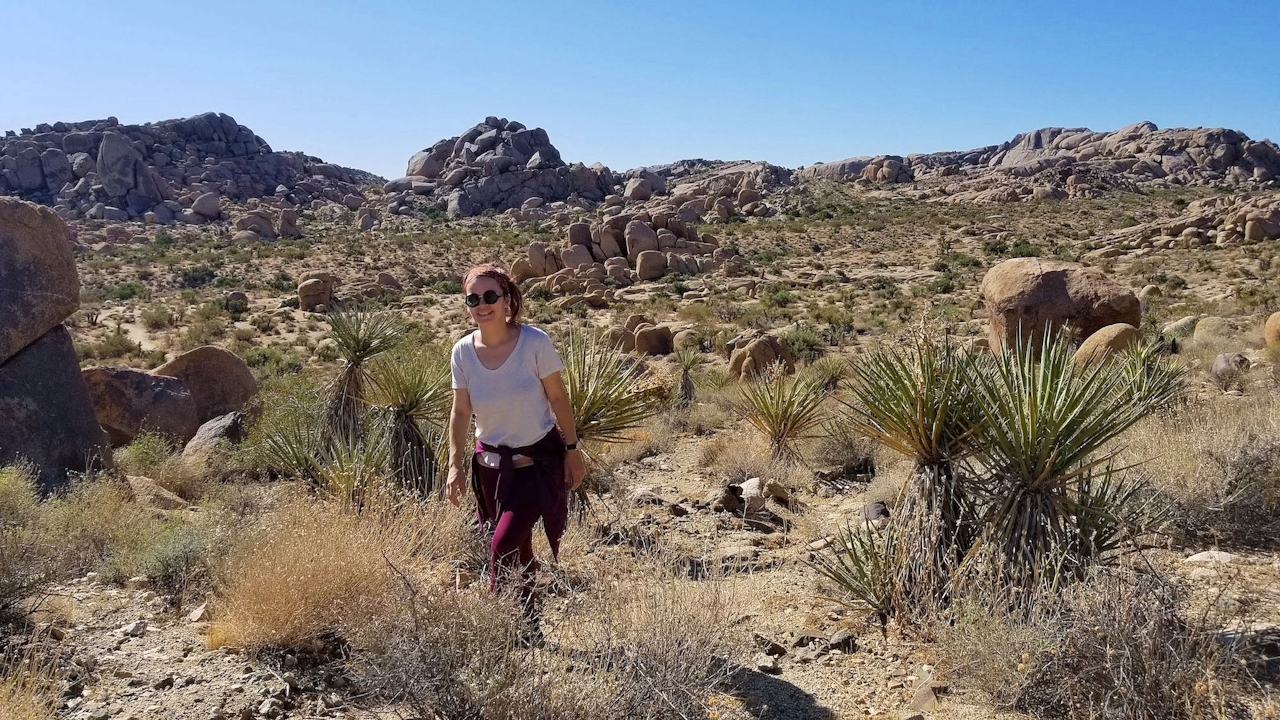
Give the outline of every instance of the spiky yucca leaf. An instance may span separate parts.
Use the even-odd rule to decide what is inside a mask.
[[[976,359],[947,339],[940,343],[923,339],[904,349],[884,348],[872,352],[852,365],[850,389],[853,401],[845,403],[849,421],[863,434],[915,460],[919,465],[957,461],[970,453],[973,434],[984,418],[972,390],[971,376],[979,370]]]
[[[1119,452],[1113,441],[1143,417],[1169,401],[1178,391],[1178,383],[1161,380],[1135,385],[1129,375],[1115,362],[1076,364],[1065,341],[1048,339],[1037,350],[1022,344],[993,358],[990,372],[974,376],[977,393],[990,418],[977,431],[978,461],[986,472],[979,491],[984,509],[981,532],[964,561],[970,575],[983,577],[995,588],[1008,588],[1014,601],[1033,598],[1039,590],[1060,584],[1062,570],[1087,565],[1098,556],[1096,538],[1087,537],[1089,517],[1102,518],[1101,511],[1115,515],[1119,508],[1098,505],[1120,497],[1114,492],[1095,493],[1098,471],[1109,466]]]
[[[848,524],[837,531],[830,546],[815,557],[811,564],[821,574],[830,580],[843,592],[843,597],[830,598],[846,606],[861,606],[874,612],[883,624],[894,612],[894,590],[891,539],[888,534],[882,542],[868,523],[857,529]]]
[[[435,488],[440,466],[438,445],[451,401],[450,367],[442,358],[424,358],[419,352],[385,355],[371,363],[370,373],[375,389],[372,400],[378,405],[391,474],[404,488],[426,497]]]
[[[371,359],[395,346],[403,336],[406,328],[401,317],[388,311],[367,310],[358,306],[353,309],[335,312],[330,315],[331,334],[345,363],[344,369],[331,387],[322,424],[321,440],[327,445],[340,442],[353,437],[358,440],[363,424],[360,419],[364,406],[368,377],[366,365]]]
[[[847,422],[859,432],[914,459],[914,470],[901,492],[890,526],[897,540],[889,549],[894,570],[895,609],[910,615],[925,614],[951,597],[953,575],[968,551],[974,534],[974,503],[961,471],[961,463],[972,451],[973,435],[984,419],[972,390],[974,377],[984,371],[978,360],[947,339],[937,343],[924,336],[908,347],[879,349],[852,365]]]
[[[826,397],[823,387],[810,378],[802,376],[787,377],[777,368],[773,368],[762,376],[741,385],[739,398],[734,404],[735,409],[767,438],[774,458],[793,462],[799,460],[798,442],[814,436],[813,431],[824,422],[823,404]]]
[[[694,348],[686,346],[679,349],[675,353],[680,372],[680,378],[676,403],[678,408],[687,408],[693,403],[695,396],[695,387],[691,377],[691,372],[701,361],[701,354]]]
[[[565,364],[565,383],[576,421],[579,441],[589,443],[622,442],[628,440],[628,433],[637,428],[661,410],[667,393],[660,384],[641,375],[634,359],[594,341],[585,333],[571,331],[561,353]]]

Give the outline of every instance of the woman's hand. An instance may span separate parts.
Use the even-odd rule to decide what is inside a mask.
[[[577,490],[581,485],[585,477],[585,461],[582,451],[577,449],[567,451],[565,461],[565,469],[566,483],[571,491]]]
[[[464,492],[463,471],[457,467],[451,467],[449,471],[446,486],[446,496],[449,502],[456,506],[460,506],[460,500]]]

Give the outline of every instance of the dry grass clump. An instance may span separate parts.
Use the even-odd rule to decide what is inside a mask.
[[[179,448],[175,449],[162,435],[151,433],[141,433],[132,443],[115,451],[113,457],[116,470],[123,475],[148,477],[165,489],[189,501],[195,501],[201,498],[207,489],[207,478],[198,466],[183,459]]]
[[[54,702],[57,697],[56,655],[42,643],[32,643],[12,657],[0,656],[0,718],[7,720],[51,720],[55,719]]]
[[[141,549],[160,522],[151,512],[134,502],[130,490],[124,483],[107,478],[90,478],[73,485],[65,495],[42,503],[39,530],[52,548],[59,572],[69,576],[96,570],[114,555],[128,555]]]
[[[421,588],[405,576],[397,603],[376,621],[351,631],[361,672],[389,700],[403,702],[422,717],[459,717],[500,720],[565,720],[588,717],[661,718],[707,716],[707,700],[728,679],[728,648],[723,589],[714,585],[685,582],[618,584],[596,597],[574,599],[543,650],[535,651],[518,646],[515,605],[508,599],[475,592]]]
[[[1180,411],[1149,418],[1131,433],[1125,459],[1147,460],[1146,467],[1156,488],[1177,501],[1179,526],[1187,534],[1227,543],[1264,544],[1280,538],[1280,423],[1280,409],[1270,397],[1235,398],[1215,396],[1199,401]]]
[[[26,466],[0,467],[0,617],[8,615],[49,578],[51,570],[47,561],[47,554],[35,531],[35,523],[38,518],[39,506],[34,480],[34,472]]]
[[[298,498],[265,516],[234,543],[219,573],[216,618],[206,639],[212,648],[228,645],[254,650],[273,647],[296,647],[327,634],[375,620],[387,608],[399,585],[391,565],[444,573],[449,559],[475,559],[480,553],[463,513],[443,504],[394,506],[385,498],[367,502],[360,512],[350,504]]]
[[[1239,664],[1218,637],[1219,629],[1203,617],[1190,621],[1180,615],[1178,592],[1156,579],[1119,573],[1101,575],[1042,601],[1034,618],[993,615],[990,603],[973,601],[961,607],[952,626],[943,629],[939,652],[954,685],[984,693],[997,707],[1025,712],[1039,718],[1185,718],[1189,720],[1231,717],[1245,692]]]
[[[519,646],[516,603],[480,590],[419,589],[415,581],[404,578],[398,596],[378,616],[349,628],[357,665],[366,682],[387,701],[408,706],[417,716],[515,720],[519,718],[543,719],[595,717],[590,685],[566,670],[564,662],[554,662]]]

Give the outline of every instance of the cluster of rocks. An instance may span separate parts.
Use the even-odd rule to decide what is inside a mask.
[[[1009,202],[1098,196],[1103,190],[1196,185],[1259,186],[1274,182],[1280,174],[1280,148],[1268,140],[1254,141],[1238,131],[1219,128],[1177,128],[1161,130],[1151,122],[1139,122],[1113,132],[1095,132],[1085,128],[1045,128],[1018,135],[1004,143],[966,151],[899,156],[859,157],[804,168],[796,172],[797,179],[822,179],[868,183],[900,183],[937,178],[945,184],[921,198],[937,197],[959,202]]]
[[[726,343],[725,350],[730,359],[729,364],[729,373],[743,381],[747,381],[764,374],[779,366],[785,374],[793,374],[795,370],[794,358],[787,345],[774,335],[758,330],[750,330],[737,336]]]
[[[615,286],[624,287],[642,281],[659,279],[669,274],[696,275],[721,270],[731,275],[740,272],[745,260],[730,248],[722,248],[714,235],[697,233],[696,226],[664,212],[643,210],[636,213],[623,212],[611,213],[600,223],[573,223],[566,230],[566,245],[562,248],[535,241],[528,246],[526,256],[516,260],[512,267],[513,278],[520,282],[539,279],[528,287],[541,287],[555,295],[604,293],[606,278]]]
[[[47,208],[13,198],[0,198],[0,299],[5,311],[0,313],[0,465],[22,461],[35,465],[39,487],[47,491],[67,482],[67,472],[84,472],[111,464],[108,437],[96,420],[87,385],[81,375],[71,335],[61,323],[79,307],[79,279],[65,223]]]
[[[252,131],[225,114],[206,113],[189,118],[137,125],[123,125],[113,118],[88,122],[44,124],[17,134],[10,130],[0,144],[0,195],[12,194],[53,207],[62,219],[139,220],[165,224],[178,221],[197,225],[219,217],[218,197],[241,201],[251,198],[275,198],[292,206],[329,202],[340,203],[351,194],[362,197],[356,184],[377,178],[296,153],[278,153]]]
[[[373,276],[346,283],[338,276],[329,270],[312,270],[304,273],[299,277],[297,291],[298,307],[305,311],[322,313],[364,300],[382,298],[387,292],[399,292],[405,289],[403,284],[390,273],[380,272]]]
[[[241,410],[258,389],[255,378],[244,361],[228,351],[212,346],[203,346],[185,353],[149,372],[126,367],[90,367],[82,372],[98,423],[107,433],[114,448],[129,444],[143,431],[156,432],[183,444],[193,439],[206,423],[225,424],[227,417]]]
[[[616,176],[607,168],[598,164],[589,167],[580,164],[566,165],[542,128],[530,129],[516,121],[491,116],[459,136],[443,140],[413,155],[409,160],[405,177],[386,183],[385,190],[394,195],[407,193],[434,198],[446,202],[449,218],[468,217],[490,210],[522,209],[526,202],[536,198],[539,203],[577,200],[598,202],[613,191]]]
[[[861,180],[870,183],[908,183],[914,181],[915,177],[911,161],[900,156],[883,155],[872,157],[854,157],[830,163],[821,163],[797,170],[796,174],[799,179],[822,179],[838,181]]]
[[[1206,198],[1189,203],[1182,215],[1174,219],[1136,225],[1113,232],[1105,242],[1109,245],[1127,244],[1139,249],[1150,248],[1155,250],[1208,245],[1230,246],[1280,240],[1280,193],[1258,197],[1227,196]],[[1118,252],[1109,253],[1104,250],[1099,257],[1115,256]]]

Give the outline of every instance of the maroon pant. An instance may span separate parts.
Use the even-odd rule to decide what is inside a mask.
[[[492,527],[483,529],[493,532],[489,550],[491,579],[490,590],[496,590],[500,584],[518,582],[522,597],[530,592],[538,564],[534,556],[532,536],[534,528],[541,514],[535,489],[536,477],[534,467],[517,467],[509,497]],[[497,469],[477,464],[479,490],[484,493],[486,499],[493,507],[499,473]]]

